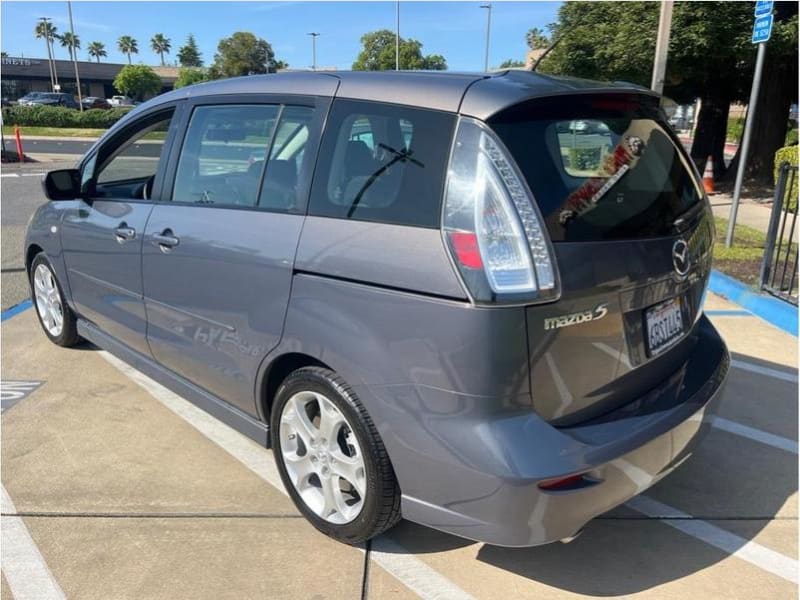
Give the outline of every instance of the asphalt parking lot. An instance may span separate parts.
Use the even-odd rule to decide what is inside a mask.
[[[2,204],[3,248],[2,399],[2,598],[77,598],[540,598],[607,597],[678,598],[797,598],[798,569],[798,452],[797,339],[711,294],[705,309],[728,343],[734,361],[719,416],[708,437],[684,465],[635,500],[591,522],[575,542],[527,549],[507,549],[474,543],[406,522],[363,548],[351,548],[326,539],[303,520],[283,492],[271,454],[105,352],[88,345],[68,350],[51,345],[40,331],[33,310],[5,311],[28,294],[17,264],[22,255],[8,255],[6,232],[21,231],[36,200],[22,194],[38,185],[37,177],[4,177]],[[7,292],[7,285],[21,277],[23,281]]]

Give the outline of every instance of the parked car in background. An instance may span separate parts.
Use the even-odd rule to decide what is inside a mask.
[[[696,169],[659,109],[659,95],[632,85],[599,83],[512,70],[494,74],[390,72],[286,73],[221,80],[160,95],[117,122],[73,169],[50,171],[43,183],[49,200],[30,220],[25,245],[25,263],[40,324],[51,342],[67,347],[85,339],[110,351],[261,444],[270,445],[288,495],[317,529],[343,542],[360,543],[395,525],[401,517],[461,536],[503,546],[527,546],[574,538],[586,522],[647,489],[687,460],[710,426],[729,366],[728,350],[702,309],[712,263],[713,216]]]
[[[44,92],[29,100],[24,104],[31,106],[37,105],[50,106],[60,106],[74,109],[78,109],[79,105],[75,97],[70,94],[53,92]]]
[[[108,100],[109,104],[113,107],[128,106],[134,106],[134,102],[129,97],[125,96],[117,95]]]
[[[110,109],[113,107],[106,99],[97,97],[90,97],[82,98],[82,104],[85,109],[100,109],[105,110]]]
[[[33,100],[41,95],[46,92],[29,92],[17,100],[16,103],[19,105],[27,105]]]

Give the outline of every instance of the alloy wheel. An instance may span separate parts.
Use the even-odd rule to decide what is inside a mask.
[[[37,310],[43,324],[50,335],[54,337],[60,336],[62,332],[64,319],[63,304],[55,278],[51,270],[44,264],[39,264],[36,268],[34,274],[34,291]]]
[[[367,492],[366,473],[363,455],[353,430],[343,413],[325,395],[310,391],[302,391],[293,395],[284,405],[280,421],[280,450],[283,461],[292,484],[308,508],[327,522],[341,525],[353,521],[361,511]]]

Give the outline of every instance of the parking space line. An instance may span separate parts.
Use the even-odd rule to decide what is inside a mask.
[[[765,432],[730,420],[715,416],[712,423],[715,428],[759,442],[791,453],[798,454],[798,443],[790,439]]]
[[[743,309],[712,309],[708,310],[704,310],[703,313],[708,316],[743,316],[756,317],[751,313]]]
[[[2,571],[8,583],[15,600],[54,600],[67,598],[52,574],[22,519],[16,515],[16,509],[4,486],[0,486],[2,490],[2,540]]]
[[[764,570],[793,583],[798,584],[798,561],[722,529],[705,521],[694,518],[688,514],[643,495],[639,495],[627,501],[626,505],[665,524]]]
[[[0,322],[4,321],[32,307],[32,301],[29,299],[23,301],[16,305],[11,307],[0,314]]]
[[[99,350],[98,354],[144,389],[165,406],[282,493],[287,494],[269,450],[261,447],[141,372],[104,350]],[[442,575],[414,556],[399,544],[382,536],[373,541],[370,555],[379,565],[422,598],[432,600],[459,598],[466,600],[472,597]]]
[[[775,378],[794,383],[798,383],[798,376],[796,373],[792,373],[758,365],[744,361],[733,359],[731,361],[731,366],[743,370]]]

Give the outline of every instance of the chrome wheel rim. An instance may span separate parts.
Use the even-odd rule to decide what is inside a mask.
[[[366,495],[366,471],[362,452],[352,428],[340,410],[324,395],[309,391],[303,391],[293,395],[283,407],[280,423],[280,452],[291,483],[309,509],[326,521],[335,524],[345,524],[354,520],[361,511]]]
[[[34,291],[37,311],[45,328],[51,336],[58,337],[63,329],[63,305],[55,278],[50,269],[44,264],[39,264],[36,268],[34,274]]]

